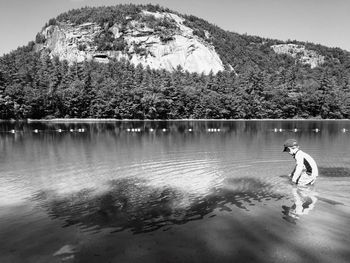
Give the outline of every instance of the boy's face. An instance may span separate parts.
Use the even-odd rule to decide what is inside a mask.
[[[291,147],[287,147],[287,152],[291,155],[295,154],[297,151],[299,147],[295,146]]]

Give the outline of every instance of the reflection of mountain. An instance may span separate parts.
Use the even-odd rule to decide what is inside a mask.
[[[213,189],[207,196],[191,198],[187,196],[182,192],[178,190],[170,188],[158,188],[147,186],[146,182],[142,182],[129,179],[114,180],[110,182],[110,190],[101,194],[96,194],[92,189],[86,189],[74,194],[66,196],[60,196],[52,191],[42,191],[37,193],[33,196],[33,200],[39,203],[39,205],[47,210],[50,217],[64,220],[66,226],[77,224],[86,229],[92,229],[96,230],[104,228],[111,228],[115,232],[129,229],[134,233],[142,233],[156,230],[162,227],[169,226],[176,224],[183,224],[193,220],[198,220],[211,213],[216,209],[223,211],[232,211],[230,207],[232,205],[242,209],[247,209],[246,205],[253,206],[253,201],[260,202],[266,200],[283,198],[280,194],[277,194],[272,191],[272,186],[252,178],[228,180],[225,188],[217,189]]]

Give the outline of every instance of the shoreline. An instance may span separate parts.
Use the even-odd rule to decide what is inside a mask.
[[[55,119],[34,119],[12,120],[0,120],[0,122],[26,122],[31,123],[38,122],[61,123],[84,123],[107,122],[177,122],[196,121],[201,122],[205,121],[222,122],[249,121],[350,121],[350,119],[320,119],[316,118],[304,119],[271,119],[267,118],[263,119],[116,119],[110,118],[106,119],[88,118],[57,118]]]

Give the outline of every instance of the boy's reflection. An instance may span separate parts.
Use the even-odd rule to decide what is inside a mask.
[[[293,205],[289,207],[284,205],[282,206],[283,210],[282,213],[284,214],[283,219],[291,223],[292,223],[296,224],[296,220],[298,220],[302,214],[303,215],[308,214],[314,207],[317,201],[316,192],[314,191],[312,186],[305,187],[301,186],[295,186],[292,188],[292,192],[294,200],[294,201]]]

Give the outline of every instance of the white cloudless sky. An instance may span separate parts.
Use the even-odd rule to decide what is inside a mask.
[[[225,30],[281,40],[295,40],[311,42],[331,47],[338,47],[350,51],[350,0],[215,0],[138,0],[134,1],[118,0],[0,0],[0,56],[28,43],[29,41],[34,40],[36,35],[50,18],[54,18],[61,13],[72,9],[87,6],[105,6],[130,3],[137,4],[158,4],[183,14],[192,14],[220,27]]]

